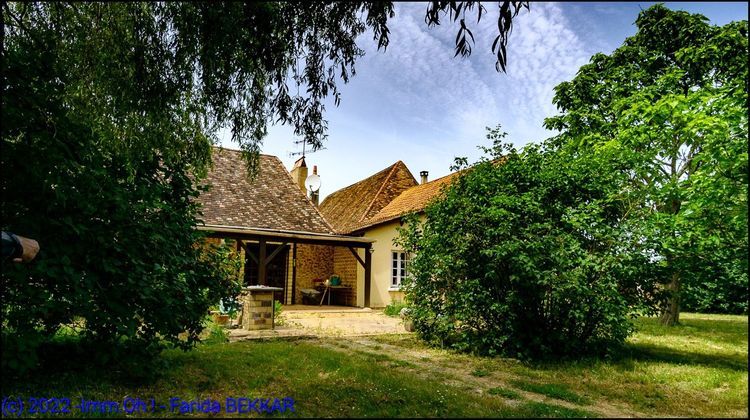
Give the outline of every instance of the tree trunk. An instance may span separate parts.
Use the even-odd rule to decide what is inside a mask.
[[[667,326],[673,326],[679,323],[680,305],[681,301],[680,280],[680,276],[678,272],[674,270],[671,281],[667,286],[669,292],[669,296],[662,310],[662,314],[660,318],[661,324]]]
[[[676,258],[674,255],[667,256],[668,266],[672,271],[672,278],[670,282],[667,286],[668,294],[668,298],[662,310],[662,314],[660,320],[661,324],[667,326],[673,326],[679,324],[679,318],[681,298],[681,285],[680,272],[676,268],[674,263]],[[675,216],[679,214],[681,207],[681,200],[675,198],[670,201],[670,208],[671,214]],[[676,183],[678,179],[676,164],[676,154],[672,158],[671,171],[673,179]],[[672,230],[672,239],[674,240],[676,235]]]

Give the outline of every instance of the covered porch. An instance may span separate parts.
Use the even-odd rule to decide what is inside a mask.
[[[298,314],[307,313],[350,313],[369,312],[369,308],[363,308],[340,305],[318,305],[294,304],[285,306],[283,310],[286,313],[294,313]]]
[[[303,311],[310,310],[339,310],[343,308],[370,307],[371,273],[372,260],[371,253],[373,240],[368,238],[330,234],[218,225],[204,225],[197,228],[209,232],[209,238],[234,240],[236,248],[243,262],[244,285],[262,285],[280,288],[273,298],[286,306],[285,310]],[[334,287],[326,287],[324,281],[333,275],[341,278],[341,285]],[[364,276],[360,281],[357,277],[357,264],[363,268]],[[313,300],[305,297],[312,296],[314,290],[319,291]]]

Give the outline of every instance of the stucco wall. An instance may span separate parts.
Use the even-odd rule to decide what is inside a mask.
[[[371,283],[370,306],[373,308],[381,308],[386,306],[394,300],[403,300],[403,293],[397,290],[390,289],[391,277],[392,251],[402,250],[392,243],[398,235],[396,228],[400,226],[400,221],[392,221],[366,230],[364,236],[376,241],[373,245]],[[359,306],[364,305],[364,269],[358,265],[358,290],[357,301]],[[359,255],[363,257],[363,251],[359,251]]]

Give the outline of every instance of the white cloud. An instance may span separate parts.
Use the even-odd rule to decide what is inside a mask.
[[[531,13],[525,13],[517,19],[514,32],[509,40],[508,77],[509,94],[513,97],[512,103],[517,128],[522,130],[517,133],[512,133],[515,139],[518,134],[525,140],[540,140],[551,133],[542,128],[543,118],[557,114],[552,101],[555,86],[564,81],[572,79],[579,68],[588,61],[592,53],[587,43],[579,38],[557,4],[543,3],[532,3]]]
[[[368,69],[370,77],[367,83],[378,88],[378,101],[387,106],[397,119],[396,123],[417,123],[420,129],[432,127],[455,135],[459,144],[471,137],[477,142],[483,141],[485,126],[501,123],[511,132],[511,138],[523,143],[529,140],[540,140],[550,134],[542,128],[543,119],[556,113],[552,102],[553,88],[562,81],[571,79],[579,67],[587,62],[593,51],[575,34],[559,5],[547,3],[532,3],[530,12],[522,11],[516,20],[509,42],[508,74],[498,74],[494,67],[495,56],[489,48],[496,35],[497,10],[490,7],[478,25],[473,15],[467,18],[476,40],[471,59],[452,58],[454,37],[458,27],[445,16],[439,27],[427,28],[423,20],[425,4],[398,4],[396,17],[391,22],[391,44],[386,53],[379,52],[370,44],[366,56],[357,66]]]
[[[420,170],[429,170],[431,180],[446,174],[455,156],[467,156],[471,161],[480,157],[476,145],[487,145],[484,128],[500,123],[517,145],[540,140],[550,135],[542,126],[544,117],[554,115],[555,109],[551,102],[554,86],[573,77],[580,66],[588,61],[592,51],[576,33],[557,4],[532,3],[530,12],[523,11],[515,21],[508,47],[508,74],[496,73],[491,45],[496,35],[497,8],[490,6],[478,25],[475,13],[466,19],[476,41],[470,59],[453,58],[454,42],[458,25],[445,17],[439,27],[428,28],[424,21],[426,4],[397,3],[395,18],[389,22],[391,43],[386,52],[378,51],[369,32],[358,40],[367,55],[357,62],[357,74],[348,85],[341,85],[342,103],[339,108],[329,107],[326,117],[329,121],[329,139],[325,150],[309,156],[308,164],[318,164],[324,186],[320,191],[323,196],[366,177],[398,160],[403,160],[416,176]],[[291,130],[274,126],[265,142],[263,152],[278,155],[289,168],[295,159],[287,155],[293,148]]]

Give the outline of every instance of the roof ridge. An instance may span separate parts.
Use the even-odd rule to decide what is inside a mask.
[[[329,198],[334,196],[350,188],[362,183],[367,180],[376,176],[382,172],[392,169],[392,167],[398,163],[397,162],[383,169],[382,169],[375,173],[358,181],[344,187],[340,188],[327,196],[326,200]]]
[[[412,187],[409,189],[418,187],[422,185],[427,185],[431,183],[436,182],[442,179],[447,177],[452,176],[465,170],[469,168],[465,168],[454,172],[451,172],[441,177],[437,178],[434,179],[423,184],[419,184]]]
[[[232,152],[241,153],[244,151],[240,149],[233,149],[221,146],[214,145],[213,144],[211,148],[224,150]],[[258,155],[261,156],[273,157],[278,159],[279,158],[275,155],[268,154],[259,152]]]
[[[404,165],[402,161],[399,160],[391,166],[391,169],[386,177],[383,181],[380,187],[377,192],[373,197],[372,200],[359,220],[360,223],[365,220],[367,215],[374,204],[377,198],[381,193],[387,184],[391,177],[395,171],[400,162],[400,164]]]
[[[300,188],[295,188],[295,190],[302,194],[303,197],[305,198],[312,208],[316,209],[315,210],[322,219],[325,224],[330,230],[333,233],[337,235],[338,231],[332,227],[332,226],[325,217],[319,210],[317,206],[311,201],[307,194],[302,192]],[[282,167],[284,171],[295,187],[299,187],[297,183],[286,168],[281,160],[276,156],[271,156],[276,159]]]

